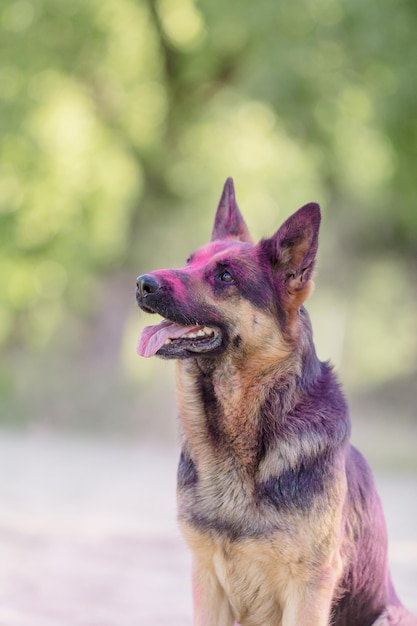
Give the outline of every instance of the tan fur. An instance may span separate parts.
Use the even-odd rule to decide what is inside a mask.
[[[217,398],[223,410],[222,426],[234,455],[223,455],[211,440],[196,383],[201,372],[197,359],[177,362],[177,388],[179,411],[181,416],[180,429],[183,446],[189,450],[198,471],[202,505],[216,501],[216,494],[223,494],[218,512],[226,521],[233,518],[237,508],[240,516],[268,538],[251,538],[238,541],[215,538],[209,533],[198,531],[183,519],[188,506],[187,493],[181,493],[179,500],[179,517],[184,536],[192,551],[194,562],[194,579],[195,626],[228,626],[234,624],[234,617],[244,626],[328,626],[331,599],[343,566],[339,549],[342,531],[340,527],[346,485],[342,465],[331,500],[331,506],[322,502],[315,507],[309,519],[293,514],[281,514],[282,531],[270,532],[276,525],[276,511],[259,505],[253,491],[254,477],[249,474],[255,466],[258,410],[264,401],[273,367],[275,385],[277,364],[281,364],[283,379],[288,380],[301,366],[291,353],[276,324],[269,316],[253,309],[249,303],[242,301],[234,312],[237,327],[244,338],[244,360],[240,354],[230,351],[212,373]],[[319,453],[320,440],[315,449],[310,437],[308,442],[294,440],[267,454],[257,469],[256,479],[261,481],[295,465],[300,457]]]
[[[299,364],[292,356],[290,348],[282,336],[275,321],[269,316],[253,309],[249,302],[241,302],[238,309],[234,306],[235,325],[245,339],[245,349],[235,354],[231,353],[227,355],[213,373],[213,381],[218,399],[225,411],[223,425],[225,432],[233,442],[233,450],[245,465],[252,461],[254,439],[256,435],[258,409],[264,399],[259,390],[267,390],[268,386],[263,383],[271,376],[271,368],[277,369],[277,362],[282,364],[282,375],[298,371]],[[180,431],[192,447],[194,452],[193,458],[208,460],[212,452],[217,456],[218,450],[211,450],[210,438],[204,427],[205,422],[203,408],[199,403],[199,396],[196,384],[199,372],[199,364],[194,360],[177,361],[177,400],[181,417]],[[222,310],[223,316],[232,316],[232,312]],[[259,350],[260,345],[265,347]]]
[[[265,539],[249,539],[238,542],[218,541],[207,535],[197,532],[188,525],[181,525],[184,535],[193,553],[196,579],[211,589],[212,606],[223,606],[228,601],[237,620],[243,626],[311,626],[328,626],[330,603],[342,566],[340,555],[338,551],[338,535],[323,528],[323,536],[314,542],[324,542],[321,550],[311,544],[311,528],[303,522],[294,519],[292,537],[285,533],[278,533]],[[203,624],[213,626],[224,622],[210,621],[201,621],[197,618],[196,625]],[[329,511],[329,518],[334,529],[334,520]],[[233,619],[223,624],[233,624]]]
[[[287,293],[290,301],[287,304],[287,316],[288,314],[287,331],[288,335],[295,341],[298,337],[299,330],[298,317],[299,309],[302,305],[310,296],[314,290],[314,283],[311,279],[301,288],[297,283],[295,286],[293,282],[298,283],[298,278],[294,281],[290,281],[287,285]]]
[[[178,473],[178,515],[182,531],[193,555],[194,626],[232,626],[237,619],[241,626],[330,626],[330,619],[341,626],[359,626],[379,617],[373,626],[415,626],[417,621],[399,606],[388,574],[385,525],[370,471],[362,456],[349,444],[350,424],[345,400],[329,364],[320,362],[315,353],[310,322],[303,303],[311,293],[320,219],[320,207],[310,202],[285,221],[273,237],[253,245],[236,203],[232,180],[228,179],[216,214],[212,238],[213,242],[193,253],[182,270],[164,270],[137,278],[137,302],[144,310],[162,313],[169,322],[147,330],[139,343],[140,353],[177,359],[177,389],[181,451]],[[180,326],[209,326],[213,331],[193,334]],[[171,341],[162,343],[173,323],[178,326]]]

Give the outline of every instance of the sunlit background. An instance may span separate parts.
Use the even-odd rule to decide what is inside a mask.
[[[0,229],[1,243],[0,338],[5,355],[1,367],[1,419],[9,425],[91,430],[147,429],[166,417],[148,416],[140,399],[157,387],[159,401],[169,365],[140,361],[134,353],[141,320],[134,303],[134,278],[139,271],[182,264],[190,250],[206,242],[224,178],[234,176],[240,205],[255,238],[271,234],[290,213],[311,199],[320,202],[324,217],[316,292],[310,304],[320,356],[334,360],[350,394],[377,401],[397,417],[414,413],[417,357],[416,304],[417,212],[415,200],[417,161],[417,86],[414,80],[417,10],[411,3],[374,2],[319,0],[297,2],[258,2],[91,0],[76,1],[4,0],[1,6],[2,46],[0,76]]]
[[[340,373],[352,408],[354,439],[377,467],[417,470],[417,218],[416,195],[417,149],[417,83],[414,76],[417,56],[417,5],[405,0],[280,0],[71,0],[2,0],[0,7],[1,44],[0,59],[0,421],[3,431],[124,440],[176,445],[175,400],[172,363],[141,359],[134,353],[139,331],[151,319],[138,312],[134,297],[136,274],[157,268],[182,265],[189,252],[206,242],[225,177],[234,176],[239,205],[255,238],[272,234],[289,214],[310,200],[321,203],[323,218],[315,293],[309,303],[319,357],[332,360]]]

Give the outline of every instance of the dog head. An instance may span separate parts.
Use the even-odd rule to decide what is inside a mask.
[[[320,210],[317,204],[307,204],[287,219],[273,236],[254,244],[236,202],[233,181],[229,178],[225,184],[216,214],[210,242],[190,255],[184,267],[180,269],[158,270],[138,277],[136,296],[139,307],[146,312],[160,314],[164,319],[161,324],[144,328],[138,346],[138,354],[148,357],[155,355],[165,358],[179,359],[199,356],[217,357],[227,350],[238,351],[247,358],[253,348],[263,345],[271,354],[277,349],[289,351],[288,346],[297,336],[303,303],[313,289],[312,276],[317,251],[320,220]]]

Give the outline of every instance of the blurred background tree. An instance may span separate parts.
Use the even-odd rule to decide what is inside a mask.
[[[320,357],[335,361],[353,399],[358,398],[361,410],[371,405],[389,416],[414,414],[416,406],[417,333],[416,312],[417,211],[415,204],[417,160],[417,84],[413,77],[417,55],[417,5],[407,0],[302,0],[298,1],[241,0],[2,0],[0,7],[1,40],[0,57],[0,337],[3,355],[0,367],[0,419],[5,423],[49,427],[175,432],[175,424],[162,411],[174,414],[172,384],[167,364],[139,361],[134,351],[141,321],[134,302],[134,279],[137,273],[158,267],[182,264],[189,251],[206,242],[224,178],[234,176],[239,202],[255,237],[271,234],[290,213],[311,199],[321,202],[324,218],[319,265],[319,287],[310,304]]]

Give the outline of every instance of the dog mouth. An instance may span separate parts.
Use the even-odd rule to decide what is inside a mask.
[[[156,355],[165,358],[185,358],[202,354],[207,354],[216,351],[221,345],[222,341],[222,337],[219,329],[210,326],[200,325],[182,325],[164,318],[164,320],[157,325],[144,327],[140,337],[137,348],[137,352],[140,356],[149,357]]]

